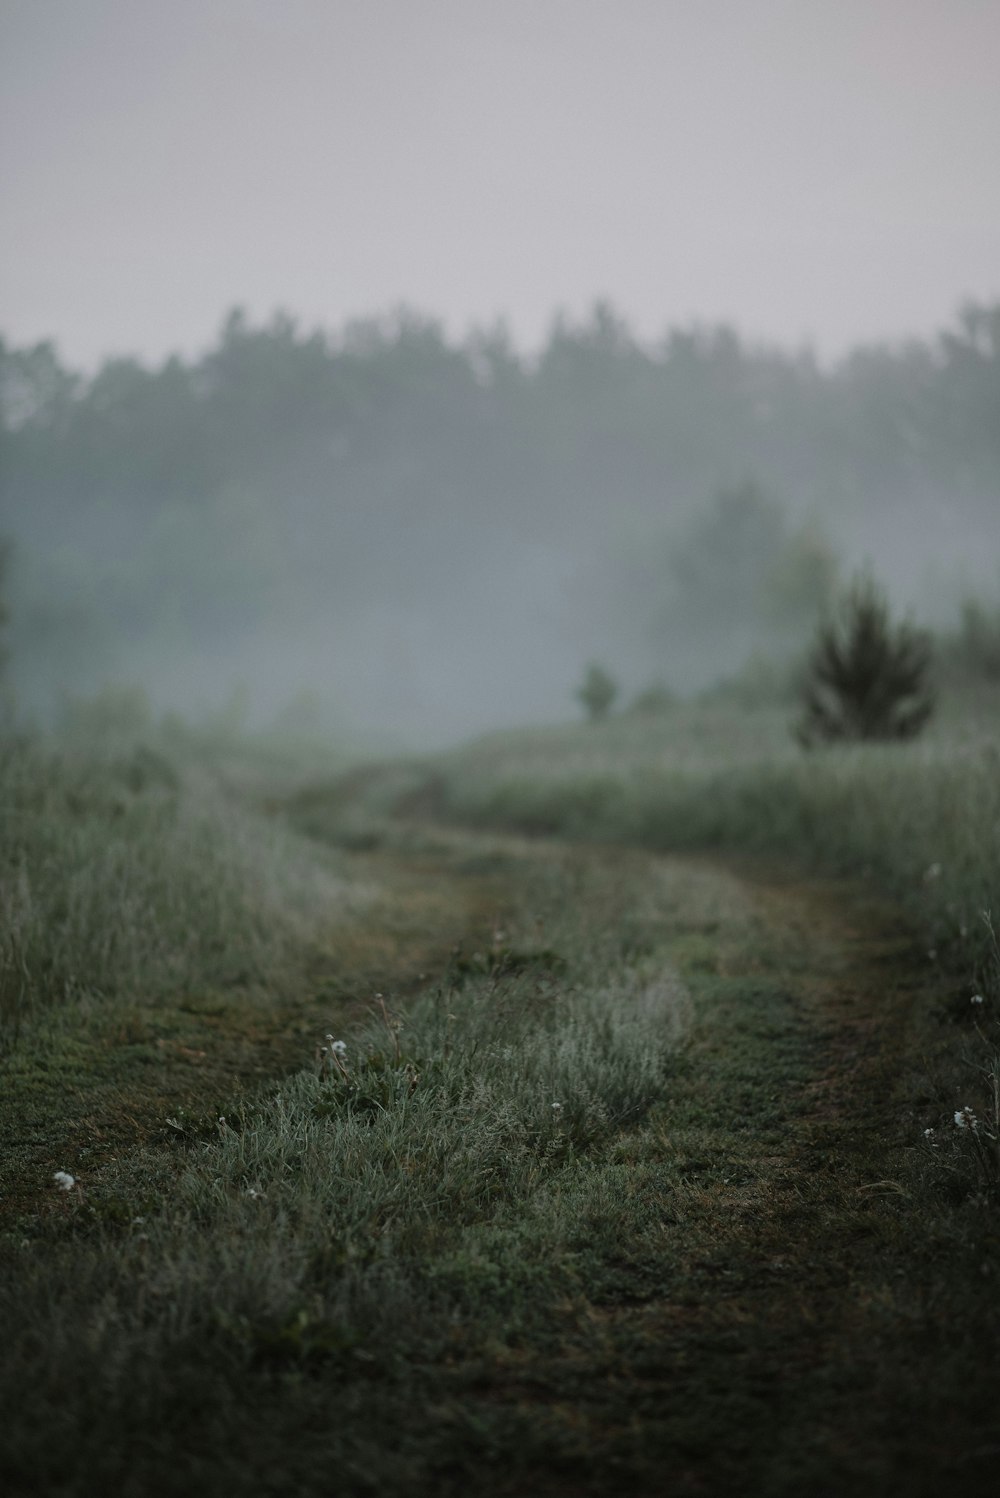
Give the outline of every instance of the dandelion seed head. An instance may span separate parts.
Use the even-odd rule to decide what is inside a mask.
[[[74,1177],[69,1173],[61,1170],[54,1173],[54,1180],[58,1188],[65,1191],[72,1190],[76,1183]]]

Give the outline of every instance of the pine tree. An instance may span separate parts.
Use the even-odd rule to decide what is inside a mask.
[[[916,736],[933,712],[933,696],[929,683],[931,652],[929,636],[906,623],[893,625],[885,597],[869,574],[861,574],[853,582],[833,616],[820,624],[799,690],[804,712],[795,730],[798,741],[808,748],[822,742],[869,740],[904,740]]]

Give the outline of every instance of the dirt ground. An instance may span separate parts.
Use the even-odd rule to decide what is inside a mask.
[[[802,1480],[817,1494],[931,1493],[950,1477],[963,1494],[986,1492],[1000,1455],[994,1374],[984,1376],[991,1325],[968,1325],[968,1300],[950,1293],[957,1275],[992,1285],[1000,1264],[999,1244],[965,1241],[950,1264],[939,1223],[928,1221],[915,1197],[924,1125],[953,1104],[931,1076],[946,984],[893,908],[867,887],[819,880],[756,864],[582,848],[569,854],[550,845],[429,828],[424,843],[345,854],[357,879],[378,891],[362,915],[328,933],[326,954],[295,993],[191,993],[169,1006],[100,1015],[26,1045],[8,1062],[0,1139],[5,1161],[0,1211],[12,1226],[62,1209],[50,1181],[58,1168],[95,1180],[133,1154],[155,1152],[176,1117],[224,1110],[236,1095],[309,1064],[323,1035],[347,1029],[382,991],[399,1004],[462,951],[482,949],[514,895],[519,861],[555,856],[620,864],[622,880],[637,890],[665,877],[678,889],[696,885],[714,908],[711,922],[678,914],[671,958],[693,995],[693,1020],[656,1145],[664,1168],[662,1253],[624,1242],[560,1347],[499,1351],[489,1368],[458,1369],[464,1411],[505,1417],[570,1458],[506,1476],[500,1465],[483,1478],[483,1492],[580,1495],[615,1491],[616,1470],[632,1493],[677,1493],[796,1493]],[[928,1388],[937,1370],[965,1357],[974,1371],[966,1387],[943,1371],[940,1399]]]

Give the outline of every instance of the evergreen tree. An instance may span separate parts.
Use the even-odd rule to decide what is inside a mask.
[[[916,736],[933,711],[933,697],[929,684],[931,653],[929,636],[905,623],[893,625],[885,598],[869,574],[863,574],[855,579],[834,614],[820,625],[807,664],[800,691],[804,711],[795,732],[805,748],[824,742],[867,740],[901,740]]]

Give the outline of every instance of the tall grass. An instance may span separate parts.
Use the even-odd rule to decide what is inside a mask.
[[[403,1014],[375,1002],[370,1023],[348,1037],[342,1062],[304,1069],[271,1093],[214,1118],[174,1120],[177,1148],[187,1147],[186,1165],[149,1210],[142,1178],[73,1188],[60,1203],[77,1226],[61,1267],[58,1241],[39,1265],[25,1252],[16,1295],[0,1292],[9,1355],[0,1376],[0,1397],[30,1417],[11,1424],[6,1442],[10,1472],[53,1491],[82,1492],[155,1473],[159,1492],[174,1464],[189,1484],[203,1467],[232,1491],[257,1492],[258,1463],[272,1461],[294,1487],[300,1459],[319,1446],[337,1452],[337,1481],[345,1491],[378,1491],[405,1472],[407,1457],[393,1442],[421,1369],[444,1369],[452,1349],[486,1349],[494,1339],[514,1340],[532,1319],[558,1316],[554,1306],[575,1289],[564,1241],[582,1212],[612,1209],[613,1164],[589,1173],[584,1163],[602,1156],[662,1098],[666,1069],[687,1020],[687,992],[654,955],[628,957],[620,930],[588,928],[559,867],[536,878],[524,911],[488,951],[461,958]],[[315,1465],[304,1480],[318,1492]]]
[[[790,856],[812,867],[870,876],[924,922],[930,949],[954,954],[979,982],[990,972],[991,948],[983,913],[1000,913],[1000,735],[989,731],[990,719],[961,720],[924,744],[845,746],[805,755],[779,737],[775,715],[762,715],[755,732],[732,711],[707,718],[700,709],[692,717],[676,712],[677,750],[671,751],[669,714],[654,736],[645,726],[621,721],[601,745],[583,729],[563,738],[493,741],[451,758],[440,792],[443,808],[455,817],[530,832],[628,843],[663,850],[724,849]],[[772,744],[764,755],[754,750],[755,742]]]
[[[463,820],[579,839],[632,844],[654,849],[739,851],[795,861],[804,868],[860,877],[901,904],[923,936],[930,971],[941,972],[941,997],[953,1018],[963,1020],[934,1085],[943,1095],[961,1088],[959,1101],[973,1110],[967,1120],[957,1108],[950,1136],[928,1135],[936,1159],[992,1201],[1000,1191],[1000,955],[995,934],[1000,917],[1000,699],[984,690],[963,700],[947,699],[932,733],[919,743],[839,746],[807,754],[792,748],[780,713],[741,714],[721,706],[673,709],[652,726],[622,719],[608,733],[579,730],[486,741],[452,757],[436,791],[442,811]]]
[[[665,1131],[677,1131],[677,1171],[695,1173],[691,1190],[711,1236],[737,1197],[702,1192],[710,1154],[727,1189],[734,1154],[755,1172],[784,1106],[782,1092],[807,1076],[810,1036],[797,1031],[784,986],[710,972],[699,995],[729,994],[710,1046],[705,1039],[682,1107],[689,998],[666,959],[679,930],[710,946],[720,939],[712,901],[737,901],[725,923],[748,925],[725,968],[742,971],[761,955],[752,915],[723,881],[626,853],[586,859],[552,847],[524,853],[500,838],[491,857],[514,859],[520,896],[485,950],[462,954],[403,1011],[375,1000],[369,1022],[344,1036],[345,1054],[327,1050],[269,1093],[200,1118],[173,1113],[158,1139],[99,1164],[88,1152],[59,1162],[79,1178],[0,1242],[10,1274],[0,1277],[4,1472],[14,1491],[139,1493],[414,1490],[414,1471],[465,1475],[493,1453],[478,1404],[455,1425],[455,1392],[500,1350],[513,1378],[523,1349],[556,1348],[573,1303],[585,1367],[561,1355],[567,1409],[583,1386],[615,1382],[592,1273],[616,1274],[624,1235],[662,1277],[682,1253]],[[20,924],[7,958],[34,1008],[79,992],[153,999],[182,983],[281,975],[311,931],[349,898],[336,859],[226,799],[214,778],[150,748],[80,755],[24,743],[4,749],[3,899]],[[658,727],[654,762],[640,726],[614,725],[478,748],[434,764],[429,799],[411,769],[391,780],[411,810],[437,798],[452,814],[653,847],[744,847],[872,873],[932,920],[935,940],[977,960],[995,995],[1000,961],[976,912],[996,896],[997,787],[987,747],[846,751],[805,759],[786,747],[724,767],[724,739],[669,760],[669,737]],[[672,1307],[686,1310],[711,1239],[674,1284]],[[735,1360],[728,1342],[701,1389],[710,1404]],[[694,1377],[702,1353],[694,1340],[678,1365],[677,1388]],[[377,776],[369,789],[381,813],[386,782]],[[761,719],[744,741],[762,743],[770,731]],[[762,1193],[750,1221],[772,1209]],[[898,1232],[907,1244],[919,1213]]]
[[[188,986],[277,980],[290,958],[346,900],[346,889],[330,855],[222,795],[209,776],[138,742],[110,753],[91,746],[84,752],[20,737],[0,744],[0,1038],[9,1042],[28,1014],[68,1000],[124,994],[141,1004]]]

